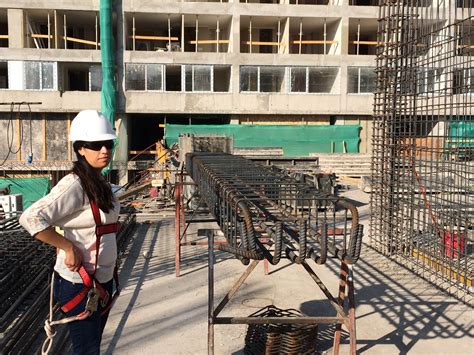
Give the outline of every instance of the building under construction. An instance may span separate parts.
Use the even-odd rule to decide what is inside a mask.
[[[334,354],[364,352],[378,344],[397,343],[397,353],[408,353],[417,341],[402,342],[413,329],[422,337],[434,313],[448,313],[446,304],[426,309],[435,300],[417,295],[414,286],[427,281],[472,307],[473,302],[474,244],[474,13],[474,0],[208,0],[133,0],[114,1],[113,14],[104,15],[103,1],[5,1],[0,4],[0,167],[0,287],[1,293],[0,346],[5,353],[26,354],[37,350],[44,339],[42,328],[47,310],[54,251],[30,237],[17,221],[22,210],[43,196],[71,169],[75,151],[68,139],[72,119],[83,109],[106,109],[119,137],[108,177],[122,205],[117,243],[121,272],[139,259],[136,274],[120,275],[137,288],[120,297],[130,302],[111,315],[116,338],[124,337],[123,353],[132,353],[124,330],[130,313],[148,279],[161,280],[142,305],[139,327],[136,352],[205,353],[196,344],[205,338],[208,353],[237,353],[245,341],[244,353],[310,353],[332,349]],[[198,335],[168,327],[175,335],[170,344],[146,346],[140,341],[165,338],[149,333],[171,319],[185,329],[207,300],[207,339],[199,328]],[[410,309],[410,315],[401,314],[395,332],[403,344],[399,345],[392,332],[375,340],[362,339],[356,321],[378,333],[370,315],[378,314],[386,324],[394,321],[393,309]],[[398,269],[407,271],[416,280],[408,287],[396,278],[381,278],[387,255]],[[351,187],[364,196],[360,201],[338,194],[334,172]],[[248,326],[245,339],[237,332],[226,339],[214,326]],[[461,326],[451,333],[453,321],[434,336],[444,340],[468,334]],[[68,352],[67,336],[63,330],[57,334],[52,353]],[[241,310],[252,297],[273,302],[257,311]],[[250,274],[263,263],[264,273],[257,288],[251,287]],[[199,294],[200,268],[208,272],[206,297]],[[240,275],[235,284],[216,282],[224,269],[227,279]],[[399,300],[389,287],[391,283],[410,296]],[[119,339],[108,340],[107,353],[113,353]],[[246,299],[235,302],[236,294],[247,287]],[[147,238],[149,249],[131,250]],[[364,260],[365,251],[382,260]],[[310,282],[320,294],[308,291]],[[172,273],[173,283],[162,283]],[[104,99],[104,86],[112,96]],[[278,301],[289,309],[276,308]],[[186,277],[190,268],[196,277]]]
[[[278,125],[282,130],[287,126],[332,126],[333,138],[313,127],[313,136],[323,142],[309,152],[369,153],[371,148],[371,133],[373,93],[375,86],[375,56],[378,12],[376,1],[327,1],[120,1],[115,9],[114,21],[117,100],[116,126],[120,137],[115,159],[116,167],[123,166],[138,152],[146,149],[165,135],[166,124],[191,125],[253,124]],[[26,163],[29,155],[33,154],[33,164],[41,162],[42,167],[57,169],[58,162],[71,161],[72,155],[66,139],[70,121],[80,109],[100,108],[101,69],[99,0],[77,3],[53,0],[32,2],[4,1],[0,5],[0,87],[2,91],[2,102],[31,102],[37,105],[0,105],[0,122],[3,132],[10,132],[12,140],[1,139],[0,158],[12,162]],[[272,136],[273,141],[242,143],[250,146],[281,147],[281,137]],[[121,173],[121,182],[127,181],[126,173]],[[308,155],[308,151],[295,153]]]

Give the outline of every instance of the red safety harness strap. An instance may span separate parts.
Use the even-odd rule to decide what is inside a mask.
[[[101,236],[105,234],[114,233],[118,232],[119,227],[119,223],[105,224],[101,224],[100,211],[95,201],[90,200],[90,203],[94,219],[96,226],[95,230],[96,236],[96,256],[93,274],[89,274],[82,265],[78,272],[84,284],[84,288],[75,296],[61,307],[61,310],[66,313],[75,308],[88,294],[94,286],[98,292],[103,308],[101,314],[104,314],[109,311],[116,299],[120,293],[118,278],[118,271],[116,265],[114,269],[114,279],[116,286],[116,291],[111,299],[109,295],[102,285],[94,278],[97,268],[98,256]]]

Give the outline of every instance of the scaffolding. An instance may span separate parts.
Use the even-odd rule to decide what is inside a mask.
[[[474,74],[472,54],[474,46],[474,14],[471,1],[389,1],[381,0],[377,52],[377,88],[375,96],[373,138],[371,244],[374,248],[400,262],[433,283],[467,303],[473,302],[474,231],[474,117],[473,112]]]

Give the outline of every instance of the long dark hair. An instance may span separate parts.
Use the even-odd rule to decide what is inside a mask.
[[[113,205],[114,197],[109,183],[99,174],[97,172],[78,151],[82,146],[83,142],[77,141],[72,144],[78,160],[73,163],[72,172],[79,177],[83,189],[89,200],[94,200],[100,209],[106,213],[113,209]]]

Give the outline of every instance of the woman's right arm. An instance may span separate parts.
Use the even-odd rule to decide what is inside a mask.
[[[78,248],[70,241],[58,233],[52,228],[48,228],[38,233],[34,236],[41,241],[64,251],[66,255],[65,260],[65,264],[68,269],[74,272],[77,272],[82,264],[82,254]]]
[[[52,189],[50,193],[34,203],[21,215],[19,222],[30,234],[39,240],[64,251],[66,255],[65,262],[66,266],[72,271],[77,271],[82,263],[82,254],[74,243],[56,232],[53,227],[56,225],[56,221],[63,220],[83,207],[83,201],[82,188],[77,178],[72,174],[65,177]]]

